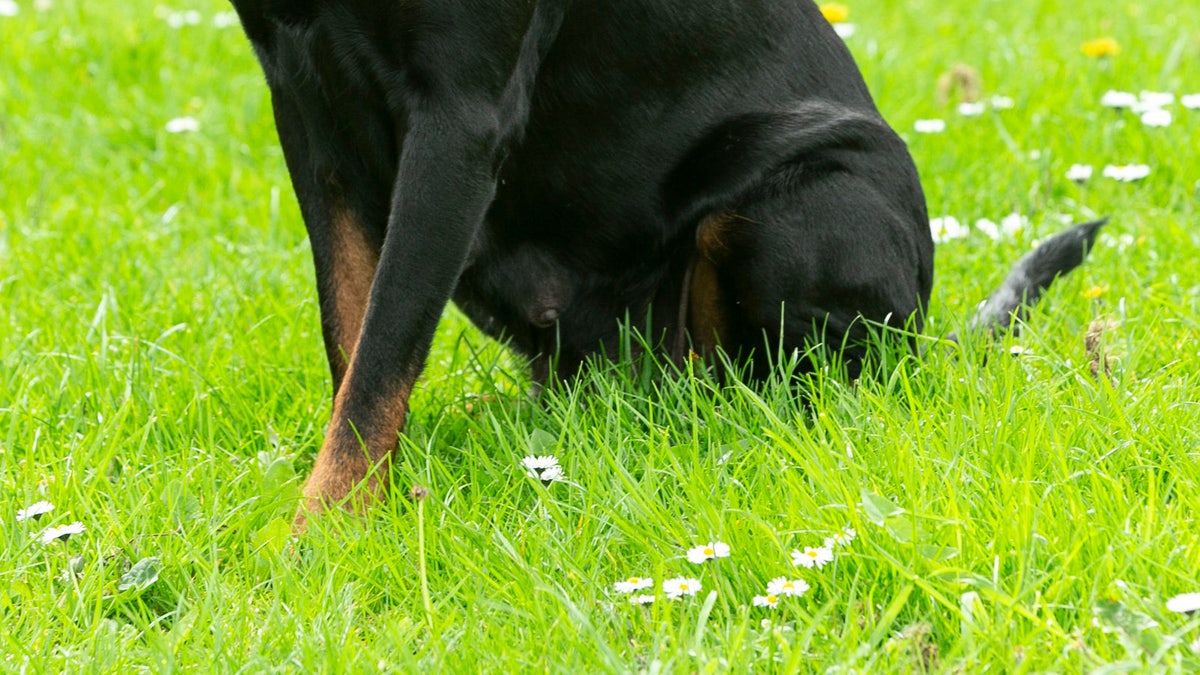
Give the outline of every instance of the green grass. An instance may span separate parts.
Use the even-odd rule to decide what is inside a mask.
[[[221,671],[660,671],[1002,672],[1196,669],[1200,621],[1166,611],[1165,598],[1198,589],[1200,480],[1200,235],[1197,226],[1200,114],[1174,105],[1175,124],[1157,130],[1098,106],[1105,89],[1200,92],[1200,5],[1166,0],[1134,3],[966,0],[851,3],[858,32],[849,41],[887,118],[906,136],[923,174],[932,215],[997,219],[1016,210],[1033,219],[1027,231],[995,244],[977,232],[939,247],[931,332],[952,331],[1032,241],[1061,227],[1058,217],[1114,216],[1090,262],[1047,294],[1020,339],[933,349],[924,360],[898,359],[856,388],[819,376],[807,409],[788,387],[716,386],[702,371],[666,378],[623,365],[587,376],[583,391],[529,403],[522,364],[447,311],[393,472],[397,498],[365,520],[326,518],[299,541],[288,536],[300,486],[329,415],[329,395],[307,244],[272,127],[266,90],[241,31],[210,25],[222,3],[197,0],[204,24],[172,30],[147,0],[109,3],[56,0],[45,13],[20,0],[21,13],[0,23],[0,670],[34,672]],[[977,68],[987,93],[1012,96],[1016,108],[964,119],[935,100],[936,78],[958,62]],[[614,581],[633,575],[701,578],[700,596],[635,608],[611,590]],[[820,572],[792,568],[788,554],[849,525],[859,537]],[[1113,385],[1092,378],[1082,337],[1092,319],[1104,318]],[[803,577],[814,588],[771,611],[750,606],[770,578]],[[525,477],[518,461],[533,451],[560,457],[570,481],[545,487]],[[732,556],[700,568],[685,561],[685,549],[714,538],[730,543]],[[1132,185],[1099,178],[1101,166],[1150,163],[1152,176]],[[1108,62],[1085,58],[1079,45],[1105,34],[1117,38],[1123,51]],[[87,532],[47,547],[36,538],[45,527],[79,520]],[[422,605],[417,518],[423,518],[431,614]],[[42,498],[57,506],[37,523],[15,521],[16,511]],[[1096,164],[1097,177],[1081,188],[1062,177],[1075,161]],[[200,121],[196,133],[169,135],[163,125],[184,114]],[[943,135],[912,134],[914,119],[947,118]],[[420,506],[398,496],[415,483],[432,493]],[[153,556],[158,574],[132,578],[131,566]],[[1016,343],[1030,351],[1019,359],[1005,354]]]

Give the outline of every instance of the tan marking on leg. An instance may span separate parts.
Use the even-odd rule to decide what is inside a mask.
[[[698,257],[693,268],[689,301],[687,329],[692,341],[692,348],[702,356],[712,354],[717,346],[725,342],[728,320],[728,300],[725,292],[721,285],[717,267],[706,257]]]
[[[334,226],[332,230],[332,242],[335,261],[333,279],[337,344],[343,355],[341,365],[343,378],[351,363],[365,316],[371,288],[379,260],[379,250],[368,241],[361,225],[352,213],[346,210],[339,210],[334,216]]]
[[[307,515],[338,507],[360,516],[385,499],[391,460],[404,426],[412,383],[407,381],[395,394],[379,397],[371,411],[358,420],[347,419],[345,412],[348,386],[353,372],[352,364],[334,404],[334,410],[327,434],[303,491],[305,502],[296,519],[296,530],[304,530]]]

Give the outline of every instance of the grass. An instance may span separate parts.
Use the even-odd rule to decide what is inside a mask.
[[[965,222],[1023,212],[1032,224],[1017,236],[995,243],[977,232],[939,247],[931,332],[955,330],[1017,255],[1069,217],[1114,216],[1090,262],[1047,294],[1020,339],[932,349],[923,360],[896,358],[856,388],[819,375],[807,408],[788,387],[717,386],[698,368],[673,378],[623,364],[591,373],[581,390],[528,403],[523,366],[448,309],[398,453],[395,499],[365,520],[326,518],[301,540],[290,539],[289,522],[330,408],[307,244],[274,135],[265,87],[242,34],[210,24],[222,3],[195,0],[203,23],[174,30],[153,2],[93,3],[57,0],[44,13],[19,0],[20,14],[0,19],[0,538],[0,670],[28,672],[227,671],[832,671],[1195,671],[1200,621],[1165,610],[1165,598],[1197,589],[1200,476],[1200,237],[1197,233],[1200,113],[1174,105],[1175,124],[1155,130],[1098,105],[1107,88],[1200,93],[1200,5],[1160,0],[1135,3],[961,0],[851,3],[857,34],[848,40],[885,115],[906,136],[923,174],[932,215],[953,215]],[[966,119],[935,99],[937,77],[959,62],[978,69],[987,93],[1011,96],[1016,107]],[[634,608],[612,591],[612,582],[632,576],[697,576],[705,589],[695,597]],[[859,536],[820,572],[792,568],[788,554],[850,525]],[[1104,319],[1112,383],[1091,376],[1083,334],[1094,318]],[[772,610],[750,607],[770,578],[802,577],[814,588]],[[518,467],[527,453],[558,455],[569,481],[542,487]],[[731,545],[732,557],[698,567],[683,558],[689,546],[718,539]],[[1127,185],[1098,177],[1102,165],[1151,164],[1147,180]],[[1122,45],[1117,57],[1093,61],[1079,50],[1084,41],[1107,34]],[[43,546],[36,537],[45,527],[74,521],[88,529],[66,541]],[[37,522],[14,520],[17,510],[44,498],[57,508]],[[1075,161],[1097,165],[1097,178],[1080,187],[1063,178]],[[199,132],[169,135],[165,122],[187,114],[199,120]],[[916,118],[945,117],[944,134],[912,134]],[[423,503],[400,498],[415,483],[430,490]]]

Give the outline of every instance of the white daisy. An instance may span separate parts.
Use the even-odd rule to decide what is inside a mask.
[[[700,564],[718,558],[730,557],[730,548],[727,544],[717,541],[698,546],[688,550],[687,554],[687,558],[691,563]]]
[[[1133,93],[1114,90],[1109,90],[1101,97],[1101,105],[1106,107],[1115,108],[1132,108],[1138,101],[1138,97]]]
[[[1140,180],[1146,177],[1150,174],[1150,168],[1148,165],[1130,164],[1132,165],[1107,165],[1101,174],[1105,177],[1124,182],[1131,182]]]
[[[851,37],[855,34],[857,29],[855,24],[842,22],[842,23],[831,24],[836,34],[843,39],[847,39]]]
[[[67,541],[71,536],[83,533],[86,528],[78,521],[70,524],[56,527],[48,528],[40,535],[41,544],[48,545],[58,540]]]
[[[523,458],[521,463],[526,469],[539,471],[560,465],[557,457],[551,455],[541,456],[535,456],[531,455]]]
[[[1014,108],[1015,102],[1013,98],[1001,95],[993,95],[990,100],[991,107],[996,110],[1005,110]]]
[[[804,551],[794,550],[792,554],[793,564],[799,566],[811,569],[815,567],[819,569],[833,560],[833,553],[831,549],[827,547],[805,547]]]
[[[1154,108],[1142,113],[1140,118],[1143,125],[1150,127],[1165,127],[1170,125],[1172,121],[1172,115],[1170,111],[1160,108]]]
[[[552,466],[540,471],[531,470],[527,471],[528,475],[532,478],[539,480],[544,484],[548,485],[551,483],[565,480],[565,475],[562,468],[557,466]]]
[[[914,122],[914,130],[919,133],[928,134],[941,133],[945,131],[946,127],[945,121],[941,119],[919,119]]]
[[[185,26],[192,26],[199,25],[202,21],[202,15],[197,10],[189,10],[185,11],[173,11],[169,12],[163,17],[170,28],[179,29]]]
[[[630,604],[641,605],[651,604],[656,601],[656,596],[649,594],[639,594],[637,595],[632,595],[629,599]]]
[[[20,8],[18,4],[13,0],[0,0],[0,17],[12,17],[19,14]]]
[[[790,580],[785,577],[779,577],[770,581],[767,586],[766,590],[769,595],[776,596],[793,596],[798,597],[810,590],[810,585],[802,579]]]
[[[998,224],[991,220],[986,218],[981,218],[975,222],[974,226],[994,241],[997,241],[1001,239],[1001,235]]]
[[[1180,102],[1185,108],[1194,110],[1196,109],[1200,109],[1200,94],[1182,95]]]
[[[690,596],[697,594],[702,588],[701,582],[694,578],[677,577],[665,580],[662,584],[662,589],[665,595],[670,599],[678,599],[685,595]]]
[[[627,579],[614,584],[615,590],[620,593],[628,593],[649,588],[653,586],[653,579],[646,577],[631,577]]]
[[[755,607],[763,607],[776,608],[779,600],[779,596],[775,594],[769,594],[764,596],[760,595],[754,596],[752,602]]]
[[[165,128],[168,133],[177,134],[187,132],[194,132],[199,130],[199,123],[195,118],[188,116],[175,118],[166,123]]]
[[[983,102],[962,102],[957,106],[957,110],[960,115],[969,117],[978,116],[984,113],[986,109],[986,104]]]
[[[969,233],[969,229],[952,216],[938,217],[930,220],[930,225],[934,243],[943,243],[955,239],[965,238]]]
[[[1028,217],[1016,212],[1006,216],[1001,220],[1000,227],[1002,233],[1007,236],[1012,237],[1028,227],[1030,222]]]
[[[1078,182],[1085,182],[1091,179],[1093,172],[1093,166],[1085,164],[1073,164],[1066,173],[1066,178],[1071,181]]]
[[[29,519],[38,520],[42,516],[54,510],[54,505],[47,501],[39,501],[23,509],[17,511],[16,521],[24,521]]]
[[[1139,95],[1139,102],[1148,107],[1160,108],[1165,106],[1172,105],[1175,101],[1175,97],[1173,93],[1167,92],[1156,92],[1143,90]]]
[[[853,528],[847,527],[842,530],[829,537],[825,538],[824,543],[826,548],[832,549],[837,547],[849,545],[857,536],[856,532]]]
[[[237,13],[228,11],[226,12],[219,12],[212,17],[212,25],[217,28],[228,28],[238,25],[239,21]]]
[[[1167,609],[1173,612],[1184,613],[1191,613],[1200,611],[1200,592],[1193,592],[1175,596],[1166,602]]]

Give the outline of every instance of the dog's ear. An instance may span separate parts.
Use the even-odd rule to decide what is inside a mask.
[[[785,111],[750,113],[737,116],[721,123],[704,135],[673,170],[663,185],[663,202],[673,223],[687,223],[731,207],[744,194],[783,165],[819,161],[839,162],[839,154],[864,152],[881,146],[904,143],[874,111],[856,110],[824,100],[802,102]]]

